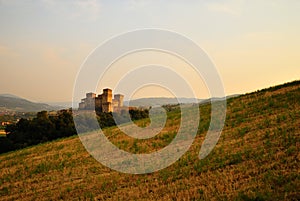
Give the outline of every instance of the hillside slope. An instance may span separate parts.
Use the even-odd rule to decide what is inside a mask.
[[[123,174],[109,169],[100,164],[87,153],[77,136],[1,155],[0,156],[0,200],[142,200],[300,200],[300,153],[300,81],[298,81],[248,94],[228,100],[226,124],[221,137],[217,145],[209,156],[202,160],[198,160],[198,154],[209,124],[210,104],[200,105],[201,119],[196,139],[188,152],[178,161],[167,168],[155,173],[143,175],[137,175]],[[176,133],[180,119],[180,111],[175,109],[168,114],[168,120],[166,126],[158,136],[150,140],[133,140],[114,128],[105,129],[106,134],[111,141],[123,149],[136,153],[146,153],[163,147],[169,143]],[[148,120],[141,120],[136,123],[142,125],[148,124]]]

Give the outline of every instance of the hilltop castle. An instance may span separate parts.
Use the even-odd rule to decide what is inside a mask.
[[[104,89],[103,88],[103,93],[98,95],[98,96],[94,93],[87,93],[85,98],[81,100],[81,103],[79,103],[79,110],[94,110],[102,112],[111,112],[121,110],[119,109],[123,107],[123,100],[124,96],[120,94],[115,94],[113,100],[112,97],[112,90],[108,88]]]

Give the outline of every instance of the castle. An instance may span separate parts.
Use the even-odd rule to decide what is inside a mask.
[[[108,88],[104,89],[103,88],[103,93],[97,96],[96,94],[91,92],[86,94],[86,98],[82,99],[80,103],[79,104],[79,110],[94,110],[107,113],[110,112],[119,111],[122,107],[123,109],[123,100],[124,96],[120,94],[115,94],[113,100],[112,97],[112,90]]]

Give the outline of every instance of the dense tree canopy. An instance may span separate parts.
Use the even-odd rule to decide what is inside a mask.
[[[6,137],[0,137],[0,153],[22,148],[33,145],[45,142],[64,137],[75,135],[76,131],[71,110],[62,110],[58,111],[56,115],[49,115],[47,111],[42,111],[37,113],[36,117],[32,119],[21,118],[17,123],[8,125],[5,127]],[[136,120],[148,117],[149,113],[147,109],[143,110],[139,109],[129,109],[129,116],[126,111],[122,111],[119,113],[107,113],[97,112],[96,120],[87,113],[82,115],[75,116],[76,118],[80,118],[80,122],[79,129],[77,126],[77,131],[82,132],[87,132],[99,128],[103,128],[113,126],[117,124],[124,123],[130,121],[130,117],[132,120]]]
[[[7,133],[6,137],[0,138],[0,153],[29,146],[48,141],[63,137],[67,137],[76,134],[74,123],[72,117],[71,111],[67,110],[61,110],[56,115],[52,116],[48,115],[48,112],[44,111],[38,112],[35,118],[31,119],[32,120],[22,118],[15,124],[11,124],[6,126],[5,131]]]

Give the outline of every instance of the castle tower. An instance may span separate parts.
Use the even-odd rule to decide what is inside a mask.
[[[102,103],[105,103],[110,102],[111,104],[112,100],[112,90],[108,88],[104,89],[103,90],[102,99]]]
[[[104,89],[103,88],[103,93],[97,96],[95,93],[86,93],[86,98],[82,99],[80,103],[79,104],[79,110],[95,110],[101,112],[106,112],[104,113],[113,112],[114,110],[117,112],[121,110],[123,106],[123,102],[124,96],[120,94],[118,94],[114,95],[114,99],[112,99],[112,90],[108,88]]]
[[[80,110],[85,109],[85,102],[83,101],[79,103],[79,109],[82,109]],[[83,100],[84,100],[84,99],[83,98]]]
[[[97,95],[99,96],[95,98],[95,108],[97,111],[101,111],[102,109],[102,95]]]
[[[115,94],[114,97],[114,101],[115,99],[118,103],[117,107],[123,107],[123,103],[124,95],[119,94]]]
[[[103,88],[102,101],[102,112],[111,112],[113,111],[112,102],[112,90],[108,88],[104,89]]]
[[[94,93],[88,93],[86,94],[85,103],[85,109],[94,110],[95,106],[95,102],[96,94]]]
[[[96,96],[96,94],[91,92],[86,94],[86,98],[95,98]]]

